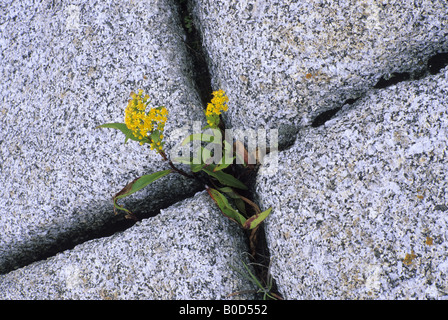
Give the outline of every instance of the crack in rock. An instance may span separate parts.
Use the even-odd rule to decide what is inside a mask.
[[[417,68],[414,72],[394,72],[387,76],[382,76],[373,87],[375,89],[384,89],[388,87],[399,83],[403,81],[418,80],[428,76],[437,74],[441,69],[448,65],[448,53],[439,53],[429,58],[428,60],[426,69]],[[318,114],[311,123],[311,127],[318,127],[323,125],[330,120],[346,105],[351,105],[357,101],[360,98],[366,94],[365,94],[353,99],[347,99],[341,106],[324,111]]]
[[[0,224],[0,272],[6,272],[80,243],[96,234],[113,232],[115,221],[111,197],[130,181],[149,172],[163,169],[159,155],[143,149],[137,144],[123,144],[125,138],[118,132],[106,129],[94,130],[98,125],[109,122],[123,122],[124,108],[130,92],[139,88],[145,89],[154,105],[165,105],[170,114],[165,130],[168,152],[172,146],[169,137],[192,121],[206,122],[202,106],[191,80],[191,67],[184,44],[177,35],[183,31],[171,2],[157,1],[153,3],[124,4],[117,1],[105,4],[99,0],[79,5],[48,6],[42,3],[15,2],[4,12],[0,42],[2,53],[1,75],[4,80],[0,84],[3,101],[9,108],[1,108],[0,155],[0,182],[2,186]],[[181,177],[170,175],[121,202],[131,208],[138,205],[141,215],[151,215],[170,204],[198,191],[201,187]]]
[[[130,48],[124,48],[120,46],[132,45],[123,42],[129,34],[120,35],[116,42],[100,43],[99,37],[113,35],[122,25],[127,25],[132,20],[132,23],[141,24],[140,27],[130,31],[133,36],[140,33],[141,28],[144,28],[145,24],[143,21],[148,21],[148,19],[142,19],[138,10],[136,13],[137,19],[128,20],[130,17],[120,14],[121,11],[114,7],[114,13],[119,13],[118,24],[108,22],[102,10],[94,19],[96,26],[88,26],[80,17],[80,12],[84,12],[85,8],[80,9],[78,6],[70,6],[63,11],[68,15],[64,25],[69,33],[68,38],[53,39],[56,44],[48,48],[49,52],[37,53],[31,44],[42,40],[42,35],[37,34],[37,39],[20,38],[22,34],[15,35],[16,38],[24,41],[21,45],[26,49],[21,56],[21,60],[11,58],[13,52],[10,45],[4,54],[10,58],[11,66],[22,70],[37,63],[41,63],[41,68],[39,70],[32,70],[35,74],[26,74],[25,76],[13,77],[14,72],[7,68],[1,71],[7,75],[11,75],[12,78],[8,78],[8,83],[2,85],[6,88],[4,91],[14,97],[16,93],[22,101],[6,100],[10,105],[21,106],[32,102],[32,96],[26,96],[26,92],[32,90],[29,88],[38,87],[50,88],[51,93],[45,93],[42,101],[50,101],[52,106],[58,106],[67,107],[63,114],[56,114],[54,126],[58,129],[48,132],[57,139],[67,133],[73,134],[78,129],[65,123],[73,119],[72,115],[80,111],[66,103],[73,95],[80,94],[87,96],[91,93],[83,90],[75,80],[84,77],[87,79],[84,85],[95,88],[91,90],[103,91],[107,83],[105,77],[111,77],[111,72],[113,80],[121,85],[124,84],[127,90],[129,86],[135,87],[136,84],[145,84],[152,89],[152,92],[159,92],[167,88],[163,85],[149,84],[142,80],[146,77],[145,73],[151,73],[143,67],[148,64],[147,57],[135,56],[128,58],[127,62],[131,64],[136,61],[141,61],[134,66],[138,76],[132,76],[132,74],[117,76],[114,72],[118,69],[116,66],[117,61],[124,57],[123,53]],[[311,61],[306,69],[294,70],[295,73],[288,79],[290,85],[287,89],[281,88],[280,92],[276,92],[276,80],[270,83],[260,83],[257,78],[245,72],[239,72],[237,75],[240,82],[246,89],[251,87],[255,82],[259,89],[272,93],[271,97],[266,100],[270,103],[270,99],[275,96],[278,100],[274,104],[280,118],[286,114],[287,119],[293,119],[294,125],[285,126],[281,134],[290,139],[288,143],[282,145],[281,151],[296,143],[298,129],[300,126],[295,121],[297,120],[295,109],[299,103],[306,102],[299,100],[304,98],[299,96],[292,88],[303,80],[307,84],[304,87],[307,92],[313,92],[317,85],[327,86],[329,89],[337,85],[341,79],[331,79],[331,73],[337,66],[324,66],[324,68],[311,58],[308,61]],[[196,92],[203,108],[210,97],[212,83],[218,84],[220,82],[218,75],[229,74],[215,61],[218,60],[216,56],[213,58],[209,51],[208,56],[202,51],[202,45],[200,42],[200,32],[191,24],[194,19],[201,19],[193,16],[185,9],[189,6],[194,7],[194,3],[201,3],[201,1],[179,1],[177,9],[180,11],[184,30],[186,30],[185,42],[186,50],[181,50],[181,62],[185,62],[185,67],[181,73],[181,77],[192,79],[192,92]],[[427,64],[427,71],[418,70],[413,73],[400,70],[382,77],[372,86],[375,89],[384,89],[403,81],[422,78],[424,73],[436,74],[445,66],[448,64],[448,53],[442,52],[430,58]],[[257,5],[249,4],[246,11],[241,10],[244,4],[239,4],[229,9],[240,15],[242,11],[243,18],[245,20],[255,19],[250,23],[256,27],[253,28],[256,32],[262,31],[268,21],[258,24],[256,11],[258,14],[296,10],[297,8],[287,5],[281,8],[275,5],[264,7],[258,2]],[[32,152],[33,148],[44,149],[45,146],[41,139],[33,140],[42,135],[42,132],[33,132],[31,127],[30,142],[28,144],[20,145],[19,140],[5,147],[11,149],[7,150],[8,154],[19,154],[24,159]],[[331,107],[318,115],[311,121],[311,127],[320,127],[335,117],[341,110],[346,111],[345,105],[354,104],[360,97],[364,97],[365,93],[359,95],[357,98],[346,99],[342,106]],[[85,50],[85,46],[113,48],[118,45],[121,51],[116,54],[114,52],[111,57],[111,61],[104,65],[95,65],[101,59],[97,57],[87,56],[85,57],[78,54]],[[105,221],[101,228],[95,227],[89,231],[91,238],[101,237],[114,234],[130,227],[130,225],[123,225],[122,221]],[[11,172],[11,175],[22,176],[34,170],[36,173],[45,171],[48,173],[62,169],[44,165],[50,161],[45,154],[41,163],[39,162],[32,165],[35,167],[28,167],[22,163],[15,165],[18,167],[17,172]],[[296,52],[302,52],[297,48],[297,39],[294,38],[294,32],[283,25],[281,28],[276,28],[274,34],[277,37],[285,37],[289,45],[282,47],[288,53],[284,58],[295,55]],[[47,232],[40,232],[39,237],[52,239],[60,246],[52,252],[51,250],[46,253],[49,256],[64,248],[71,248],[77,241],[63,239],[65,235],[56,229],[56,233]],[[62,47],[68,48],[70,55],[63,58],[73,63],[69,69],[55,70],[54,65],[58,65],[58,60],[55,63],[41,63],[44,60],[59,56]],[[184,96],[182,90],[177,90],[174,88],[183,86],[182,83],[175,83],[171,88],[169,96],[175,100],[187,100],[186,105],[196,104],[194,98]],[[98,105],[116,105],[121,97],[115,95],[113,99],[107,97],[103,94],[96,96],[85,103],[94,105],[96,102]],[[172,198],[170,203],[167,202],[155,209],[153,208],[146,213],[147,216],[155,215],[163,208],[170,204],[177,203],[180,200],[191,196],[191,190],[197,190],[194,188],[190,189],[190,193],[181,191],[177,198]],[[252,57],[255,64],[247,67],[252,70],[260,71],[260,69],[268,70],[268,74],[272,74],[274,66],[262,62],[262,56]],[[158,61],[165,58],[171,64],[179,53],[175,47],[171,52],[160,53],[160,50],[154,53],[151,61]],[[31,110],[32,114],[20,120],[26,120],[20,125],[28,125],[26,121],[44,126],[44,119],[41,113]],[[58,205],[51,209],[63,208],[65,205],[77,207],[73,212],[75,215],[84,210],[77,206],[76,202],[68,196],[67,199],[58,199]],[[174,78],[179,78],[179,74],[163,65],[162,69],[168,80],[160,81],[168,84]],[[7,134],[0,136],[0,145],[3,147],[6,136],[16,137],[29,132],[22,131],[19,129],[12,129]],[[11,127],[18,128],[18,123],[13,124],[14,121],[14,114],[8,114],[9,110],[1,109],[3,117],[7,123],[12,124]],[[165,13],[169,16],[166,24],[172,24],[177,18],[168,14],[166,8],[150,8],[155,10],[154,15]],[[376,13],[369,16],[368,24],[380,24],[377,16],[379,12],[388,8],[372,8]],[[62,87],[46,74],[62,74],[63,80],[61,81],[68,85]],[[29,194],[20,194],[17,197],[20,202],[38,190],[46,187],[42,185],[36,185]],[[235,114],[225,119],[229,125],[234,122],[248,120]],[[68,279],[69,287],[77,286],[81,283],[77,272],[76,277]],[[158,49],[164,48],[166,43],[161,43],[154,39],[147,45],[156,47]],[[334,13],[322,7],[313,8],[323,14],[330,16]],[[63,7],[36,8],[36,10],[51,10],[54,16],[54,10],[62,10]],[[11,88],[25,88],[25,96],[21,96]],[[29,176],[28,180],[39,181],[41,177],[39,173]],[[13,258],[13,261],[22,259],[22,266],[36,259]],[[79,148],[78,146],[72,146],[72,148],[78,148],[80,154],[87,154],[93,151]],[[379,274],[378,268],[374,268],[370,279],[376,279]],[[243,114],[255,106],[248,104],[248,106],[241,105]],[[156,101],[165,101],[167,95],[163,93],[155,98]],[[105,107],[105,110],[116,117],[117,111],[110,107]],[[262,122],[273,124],[269,122],[271,120],[261,113],[259,118],[263,120]],[[322,105],[316,106],[317,109],[308,110],[304,113],[314,114],[314,110],[323,110]],[[160,27],[150,19],[149,26],[145,26],[153,29]],[[335,94],[334,101],[339,101],[337,97],[346,97],[342,91]],[[377,281],[369,280],[370,287],[377,289]],[[6,263],[5,271],[21,265],[14,265]],[[9,246],[0,247],[0,253],[8,252]],[[8,163],[2,163],[0,169],[8,170]],[[35,23],[32,14],[25,23]],[[7,187],[7,191],[11,196],[17,191]],[[293,96],[293,99],[284,102],[283,96]],[[445,209],[444,204],[439,204],[437,207],[439,211]],[[84,107],[80,107],[86,114],[93,113]],[[27,115],[30,110],[19,110],[19,113]],[[144,202],[142,201],[135,206],[140,208],[144,207]],[[424,144],[416,146],[414,149],[418,150],[425,147]],[[13,46],[16,44],[8,42],[9,39],[4,40],[1,44],[7,43]],[[233,53],[228,51],[224,56],[231,58]],[[168,194],[173,187],[173,185],[166,186]],[[208,69],[210,65],[214,75],[212,78]],[[286,105],[288,110],[284,115],[282,107]],[[47,185],[56,182],[43,179]],[[74,221],[81,221],[86,217],[75,218]],[[92,219],[104,220],[101,215]],[[29,244],[25,242],[30,239],[26,239],[23,245],[25,249]],[[104,119],[96,118],[94,122],[103,121]],[[209,42],[204,46],[208,49],[211,47]],[[331,42],[325,42],[320,46],[323,47]],[[49,163],[56,167],[59,162]],[[398,60],[391,63],[390,66],[396,65]],[[18,13],[25,8],[16,8]],[[78,269],[70,269],[66,272],[73,273],[72,271]],[[138,162],[132,158],[132,165]],[[325,227],[324,220],[318,220]],[[12,225],[8,220],[2,223]],[[89,125],[84,124],[84,129],[88,129]],[[299,9],[307,12],[307,7]],[[39,221],[35,225],[47,223]],[[239,97],[238,93],[233,92],[235,97]],[[86,144],[93,143],[89,138]],[[35,248],[28,249],[28,252],[32,252]],[[233,41],[238,38],[238,33],[236,37],[231,39]],[[84,130],[82,135],[89,135]],[[73,174],[75,180],[79,175]],[[183,118],[192,119],[189,115]],[[57,151],[64,150],[59,146]],[[312,52],[314,54],[322,55],[318,52]],[[116,165],[116,163],[108,163],[108,165]],[[26,184],[24,181],[14,182]],[[203,29],[201,34],[207,34]],[[45,202],[39,205],[49,205]],[[271,52],[271,55],[277,54],[276,52]],[[119,87],[121,91],[124,91],[123,87]],[[256,48],[261,42],[254,45]],[[254,99],[253,104],[259,101]],[[27,217],[20,218],[25,221]],[[15,21],[17,15],[12,18]],[[213,41],[207,37],[207,41]],[[72,155],[66,155],[68,159]],[[376,28],[375,30],[381,30],[381,28]],[[93,197],[92,204],[96,198]],[[177,28],[174,33],[180,30]],[[60,192],[67,192],[65,189]],[[140,43],[148,42],[145,40]],[[6,25],[11,22],[7,21]],[[378,257],[381,253],[376,254]],[[402,18],[407,15],[400,16]],[[352,71],[356,73],[354,68]],[[196,111],[200,109],[196,107]],[[11,204],[8,202],[6,206]],[[132,205],[136,202],[128,204]],[[419,60],[421,55],[418,55]],[[404,67],[409,68],[409,65]],[[59,153],[54,156],[59,156]],[[109,179],[116,182],[114,179]],[[381,39],[382,37],[375,37]],[[300,123],[307,123],[306,121]]]

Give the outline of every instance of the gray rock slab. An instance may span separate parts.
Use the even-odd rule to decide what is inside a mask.
[[[0,272],[4,272],[28,262],[65,241],[77,241],[93,230],[99,229],[113,217],[111,197],[137,176],[168,168],[157,154],[133,142],[123,145],[124,137],[120,132],[110,129],[95,130],[96,126],[109,122],[124,122],[124,112],[130,92],[144,89],[150,96],[153,106],[165,105],[170,114],[166,127],[166,136],[196,120],[205,122],[201,104],[191,79],[191,72],[183,39],[184,35],[175,6],[170,1],[123,1],[93,1],[70,4],[58,2],[38,2],[20,1],[0,6],[0,46],[1,50],[0,81],[0,183],[2,190],[0,197]],[[155,211],[199,190],[196,184],[174,175],[163,179],[125,203],[130,206],[140,199],[140,210],[146,212]],[[175,142],[170,139],[166,149],[171,150]]]
[[[247,0],[243,1],[229,0],[194,0],[191,5],[195,23],[202,34],[202,40],[207,55],[214,88],[224,89],[229,96],[229,109],[225,117],[228,127],[257,129],[265,127],[279,130],[281,145],[294,140],[296,128],[310,124],[318,113],[341,106],[347,99],[357,98],[377,83],[382,76],[388,77],[392,73],[409,72],[414,75],[422,70],[430,56],[448,48],[448,2],[444,0],[396,1],[283,1]]]
[[[122,299],[126,300],[143,299],[253,299],[253,294],[229,295],[244,290],[254,290],[251,284],[232,268],[243,270],[242,260],[247,263],[245,236],[238,226],[223,216],[207,193],[203,191],[190,198],[161,211],[159,215],[142,221],[125,231],[106,238],[91,240],[43,261],[37,262],[4,275],[0,275],[0,290],[2,299]]]
[[[266,158],[266,166],[278,164],[276,174],[267,175],[263,166],[260,170],[256,188],[262,208],[274,207],[266,222],[266,231],[272,262],[272,273],[285,299],[436,299],[448,296],[448,175],[448,67],[438,75],[411,82],[403,82],[385,89],[371,91],[364,97],[321,127],[304,129],[299,132],[300,136],[290,149],[280,152],[277,159],[272,155]]]

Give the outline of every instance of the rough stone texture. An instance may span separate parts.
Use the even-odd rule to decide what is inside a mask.
[[[112,129],[95,130],[95,126],[108,122],[123,122],[125,108],[130,92],[143,88],[151,96],[154,106],[165,105],[170,113],[166,127],[167,135],[191,121],[201,119],[205,123],[201,104],[191,81],[190,70],[176,7],[169,1],[82,1],[69,4],[51,1],[37,2],[22,1],[0,4],[0,79],[1,106],[0,111],[0,183],[2,190],[0,197],[0,272],[22,265],[48,249],[70,239],[82,238],[88,231],[99,229],[113,216],[111,197],[130,181],[139,176],[166,168],[161,162],[159,156],[133,142],[123,145],[124,135]],[[150,213],[198,190],[191,182],[174,175],[156,182],[155,187],[141,192],[129,205],[140,199],[152,199],[139,209]]]
[[[321,127],[302,129],[297,141],[290,149],[280,153],[277,175],[268,177],[258,176],[257,189],[263,208],[272,206],[273,210],[266,223],[267,237],[272,260],[272,272],[282,294],[288,299],[419,299],[448,297],[448,170],[448,67],[438,75],[411,82],[403,82],[382,90],[374,90]]]
[[[3,299],[226,299],[228,295],[243,290],[254,290],[255,288],[230,266],[243,271],[242,261],[248,264],[243,232],[239,227],[221,214],[207,193],[203,191],[190,198],[161,211],[158,216],[144,220],[123,232],[109,237],[89,241],[44,261],[37,262],[4,275],[0,276],[0,291]],[[254,298],[253,294],[234,295],[230,298]]]
[[[358,97],[377,83],[380,78],[394,72],[419,73],[425,66],[427,60],[431,55],[448,48],[448,2],[444,0],[393,1],[365,0],[324,1],[206,0],[193,0],[192,8],[194,20],[200,31],[209,62],[209,66],[214,87],[224,89],[230,98],[230,107],[225,118],[229,127],[256,129],[262,127],[280,129],[279,146],[294,139],[296,128],[310,124],[319,112],[341,106],[346,99]]]
[[[293,147],[280,153],[280,160],[271,154],[260,172],[256,186],[262,209],[275,208],[267,222],[267,237],[273,262],[272,273],[285,299],[336,298],[439,298],[448,296],[448,204],[447,195],[448,71],[419,81],[402,83],[384,90],[369,91],[382,76],[389,77],[394,72],[408,72],[413,76],[423,76],[429,56],[448,49],[448,3],[444,0],[390,1],[364,0],[323,1],[191,0],[194,20],[202,35],[215,89],[224,88],[231,101],[225,120],[228,127],[249,128],[279,128],[281,146],[298,138]],[[135,177],[164,168],[157,155],[133,142],[123,146],[123,135],[110,129],[93,130],[98,124],[123,121],[123,111],[130,91],[142,88],[148,92],[155,106],[165,105],[171,113],[166,127],[169,150],[179,141],[178,130],[194,120],[204,120],[195,87],[174,0],[139,0],[128,3],[120,1],[79,1],[68,4],[55,1],[34,4],[23,1],[0,4],[0,186],[0,274],[21,266],[72,243],[77,243],[114,221],[111,196]],[[254,288],[228,265],[241,269],[247,250],[242,232],[218,212],[205,192],[163,210],[161,214],[113,236],[89,241],[54,256],[0,276],[1,299],[224,299],[230,293]],[[195,192],[200,187],[173,174],[125,201],[126,206],[149,214]],[[319,112],[341,106],[346,99],[363,97],[320,128],[306,128]],[[252,294],[237,297],[254,298]]]

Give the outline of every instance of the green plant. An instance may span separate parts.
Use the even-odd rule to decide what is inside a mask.
[[[181,174],[186,177],[199,180],[198,175],[201,171],[208,176],[208,181],[205,187],[208,193],[225,216],[239,224],[242,228],[254,231],[271,212],[271,208],[262,212],[256,204],[240,193],[248,188],[244,183],[225,170],[234,164],[236,159],[245,157],[232,148],[232,142],[222,138],[222,134],[219,128],[221,113],[228,110],[228,99],[223,90],[214,91],[212,100],[207,106],[205,113],[208,124],[201,130],[205,132],[191,134],[182,141],[181,145],[185,146],[193,141],[199,144],[194,157],[179,157],[173,160],[190,166],[191,172],[190,174],[175,166],[165,153],[163,140],[165,123],[168,118],[168,110],[164,107],[150,108],[149,96],[139,89],[138,93],[132,93],[125,111],[125,123],[109,123],[98,126],[98,128],[111,128],[119,130],[125,135],[125,143],[130,139],[138,142],[142,145],[149,144],[151,150],[156,151],[171,168],[134,179],[113,197],[113,201],[115,213],[119,210],[126,212],[126,218],[136,219],[135,215],[130,211],[117,203],[117,201],[138,191],[157,180],[171,173]],[[204,148],[203,144],[207,144]]]
[[[242,271],[231,265],[229,266],[241,275],[247,280],[253,283],[259,289],[255,291],[253,290],[235,292],[229,295],[230,296],[246,293],[251,293],[256,292],[254,293],[262,294],[263,300],[269,300],[267,299],[276,300],[283,300],[281,296],[273,292],[273,279],[269,272],[270,264],[268,269],[266,281],[259,280],[257,276],[252,272],[250,268],[250,263],[249,265],[242,261],[245,271]],[[264,265],[260,267],[265,267]]]
[[[192,16],[185,16],[184,19],[184,23],[185,27],[189,33],[192,33],[193,31],[193,21],[191,17]]]

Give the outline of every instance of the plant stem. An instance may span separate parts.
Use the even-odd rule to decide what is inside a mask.
[[[162,157],[164,161],[168,161],[168,163],[173,170],[178,173],[188,178],[194,179],[198,179],[196,177],[187,173],[181,169],[175,167],[171,160],[169,160],[164,152],[165,151],[159,151],[159,153]]]
[[[257,215],[261,213],[261,211],[257,204],[256,204],[247,198],[243,196],[239,195],[238,195],[241,199],[253,207]]]

